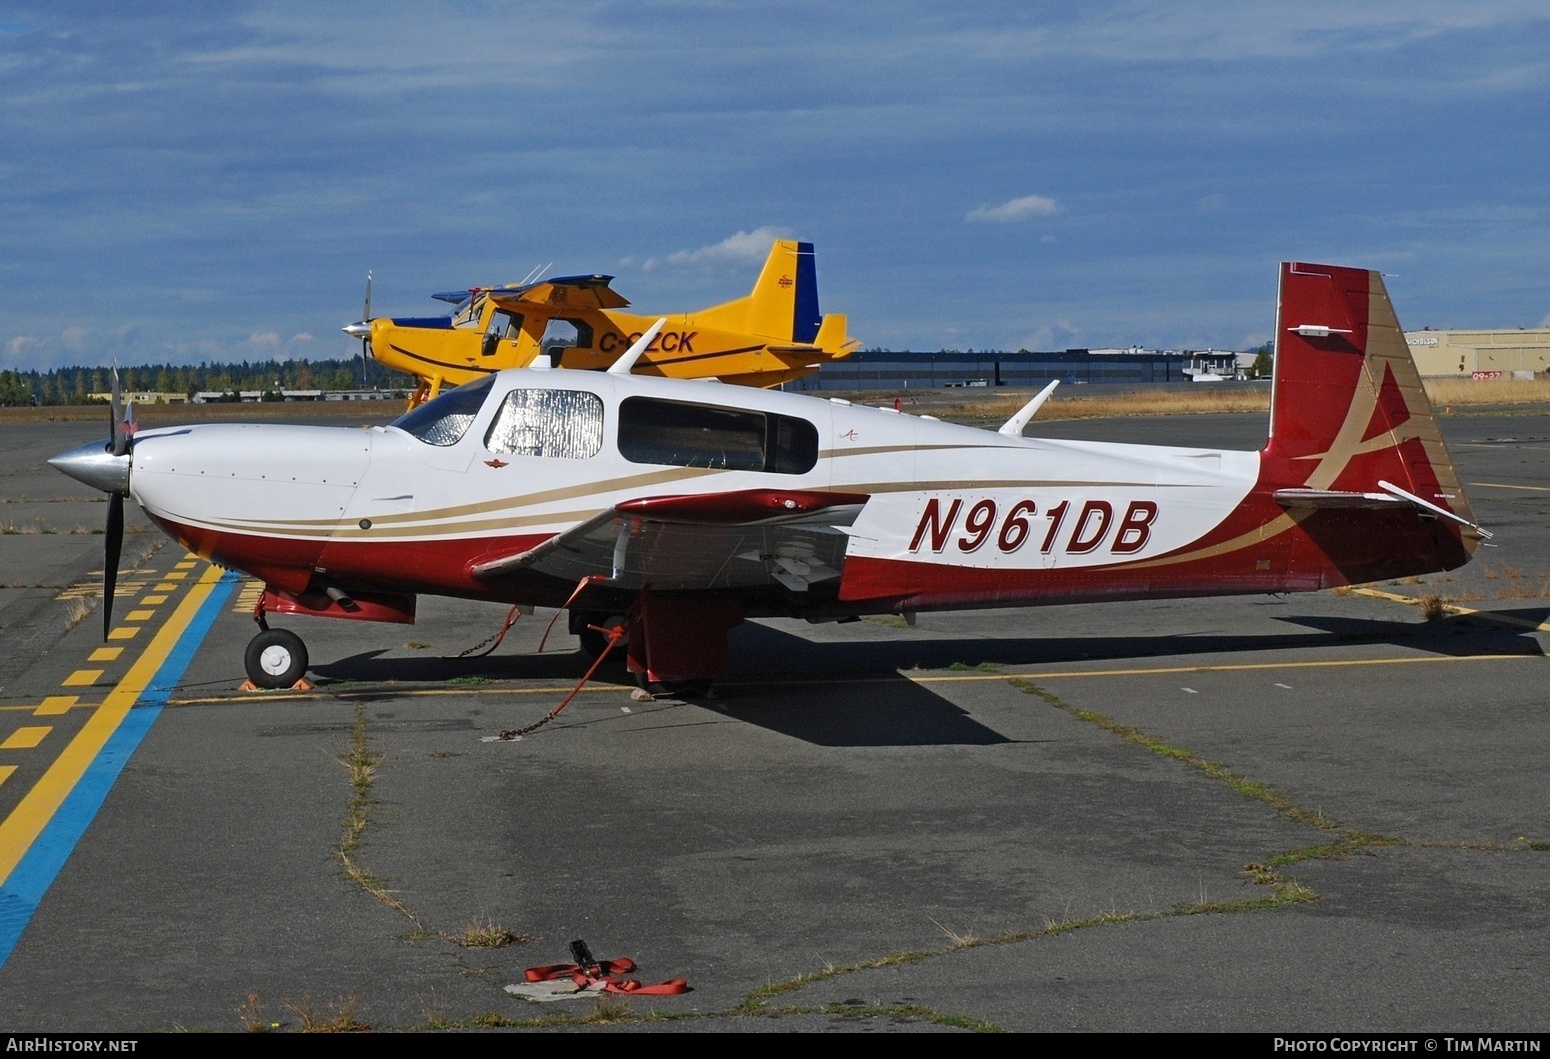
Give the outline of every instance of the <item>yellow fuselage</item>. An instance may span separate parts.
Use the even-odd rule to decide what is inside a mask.
[[[369,321],[371,353],[384,366],[421,378],[412,406],[442,390],[503,369],[526,367],[547,355],[555,368],[605,370],[662,315],[639,315],[619,309],[628,303],[607,287],[608,277],[577,278],[522,286],[474,289],[453,318],[377,319]],[[690,313],[665,316],[666,323],[636,364],[635,373],[680,378],[714,378],[730,383],[768,388],[813,372],[826,360],[846,356],[861,344],[847,337],[844,315],[818,316],[811,245],[777,240],[752,292],[746,297]]]

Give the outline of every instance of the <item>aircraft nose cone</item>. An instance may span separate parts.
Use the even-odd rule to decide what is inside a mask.
[[[87,485],[107,493],[127,495],[131,456],[127,454],[116,456],[101,442],[92,442],[81,445],[47,460],[50,466]]]
[[[352,338],[357,339],[369,338],[371,334],[371,325],[370,321],[360,321],[343,327],[342,331]]]

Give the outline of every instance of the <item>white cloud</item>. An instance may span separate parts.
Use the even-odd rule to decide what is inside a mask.
[[[1042,325],[1024,337],[1019,347],[1033,351],[1050,351],[1068,348],[1071,340],[1080,333],[1080,329],[1072,325],[1068,319],[1061,318],[1052,325]]]
[[[27,346],[31,345],[35,346],[39,343],[33,336],[16,336],[8,341],[6,347],[7,354],[13,356],[19,355]]]
[[[314,340],[314,336],[310,333],[306,332],[299,332],[291,337],[290,342],[304,342]]]
[[[265,347],[278,346],[280,342],[279,335],[275,332],[256,332],[249,335],[248,343],[254,346]]]
[[[641,265],[643,269],[650,270],[661,264],[685,266],[726,264],[733,265],[759,265],[767,258],[772,243],[778,239],[790,239],[793,235],[790,229],[776,226],[764,226],[749,232],[740,230],[719,243],[693,250],[682,250],[668,255],[663,259],[649,258]]]
[[[1037,195],[1029,195],[1010,200],[997,206],[982,206],[970,211],[965,217],[965,222],[1013,223],[1037,217],[1049,216],[1058,211],[1059,205],[1053,198]]]

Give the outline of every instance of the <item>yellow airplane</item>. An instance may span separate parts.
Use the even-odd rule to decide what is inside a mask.
[[[456,386],[506,369],[525,367],[546,356],[552,368],[603,370],[611,366],[659,317],[618,311],[631,304],[610,287],[612,276],[586,275],[435,294],[435,298],[458,306],[451,317],[370,318],[370,277],[363,321],[342,328],[385,366],[417,376],[422,382],[410,401],[411,408],[436,396],[444,386]],[[768,387],[812,373],[824,361],[849,355],[861,342],[846,337],[846,316],[820,313],[812,244],[781,239],[775,243],[749,296],[682,315],[671,315],[634,367],[637,374],[682,378],[716,378],[729,383]]]

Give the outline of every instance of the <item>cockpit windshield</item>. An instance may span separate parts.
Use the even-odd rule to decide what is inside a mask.
[[[461,303],[454,312],[453,328],[474,328],[480,326],[483,307],[486,299],[486,294],[481,291],[471,293],[470,297]]]
[[[494,382],[494,375],[487,375],[449,391],[403,415],[389,424],[412,435],[425,443],[442,447],[454,445],[464,436],[489,394]]]

